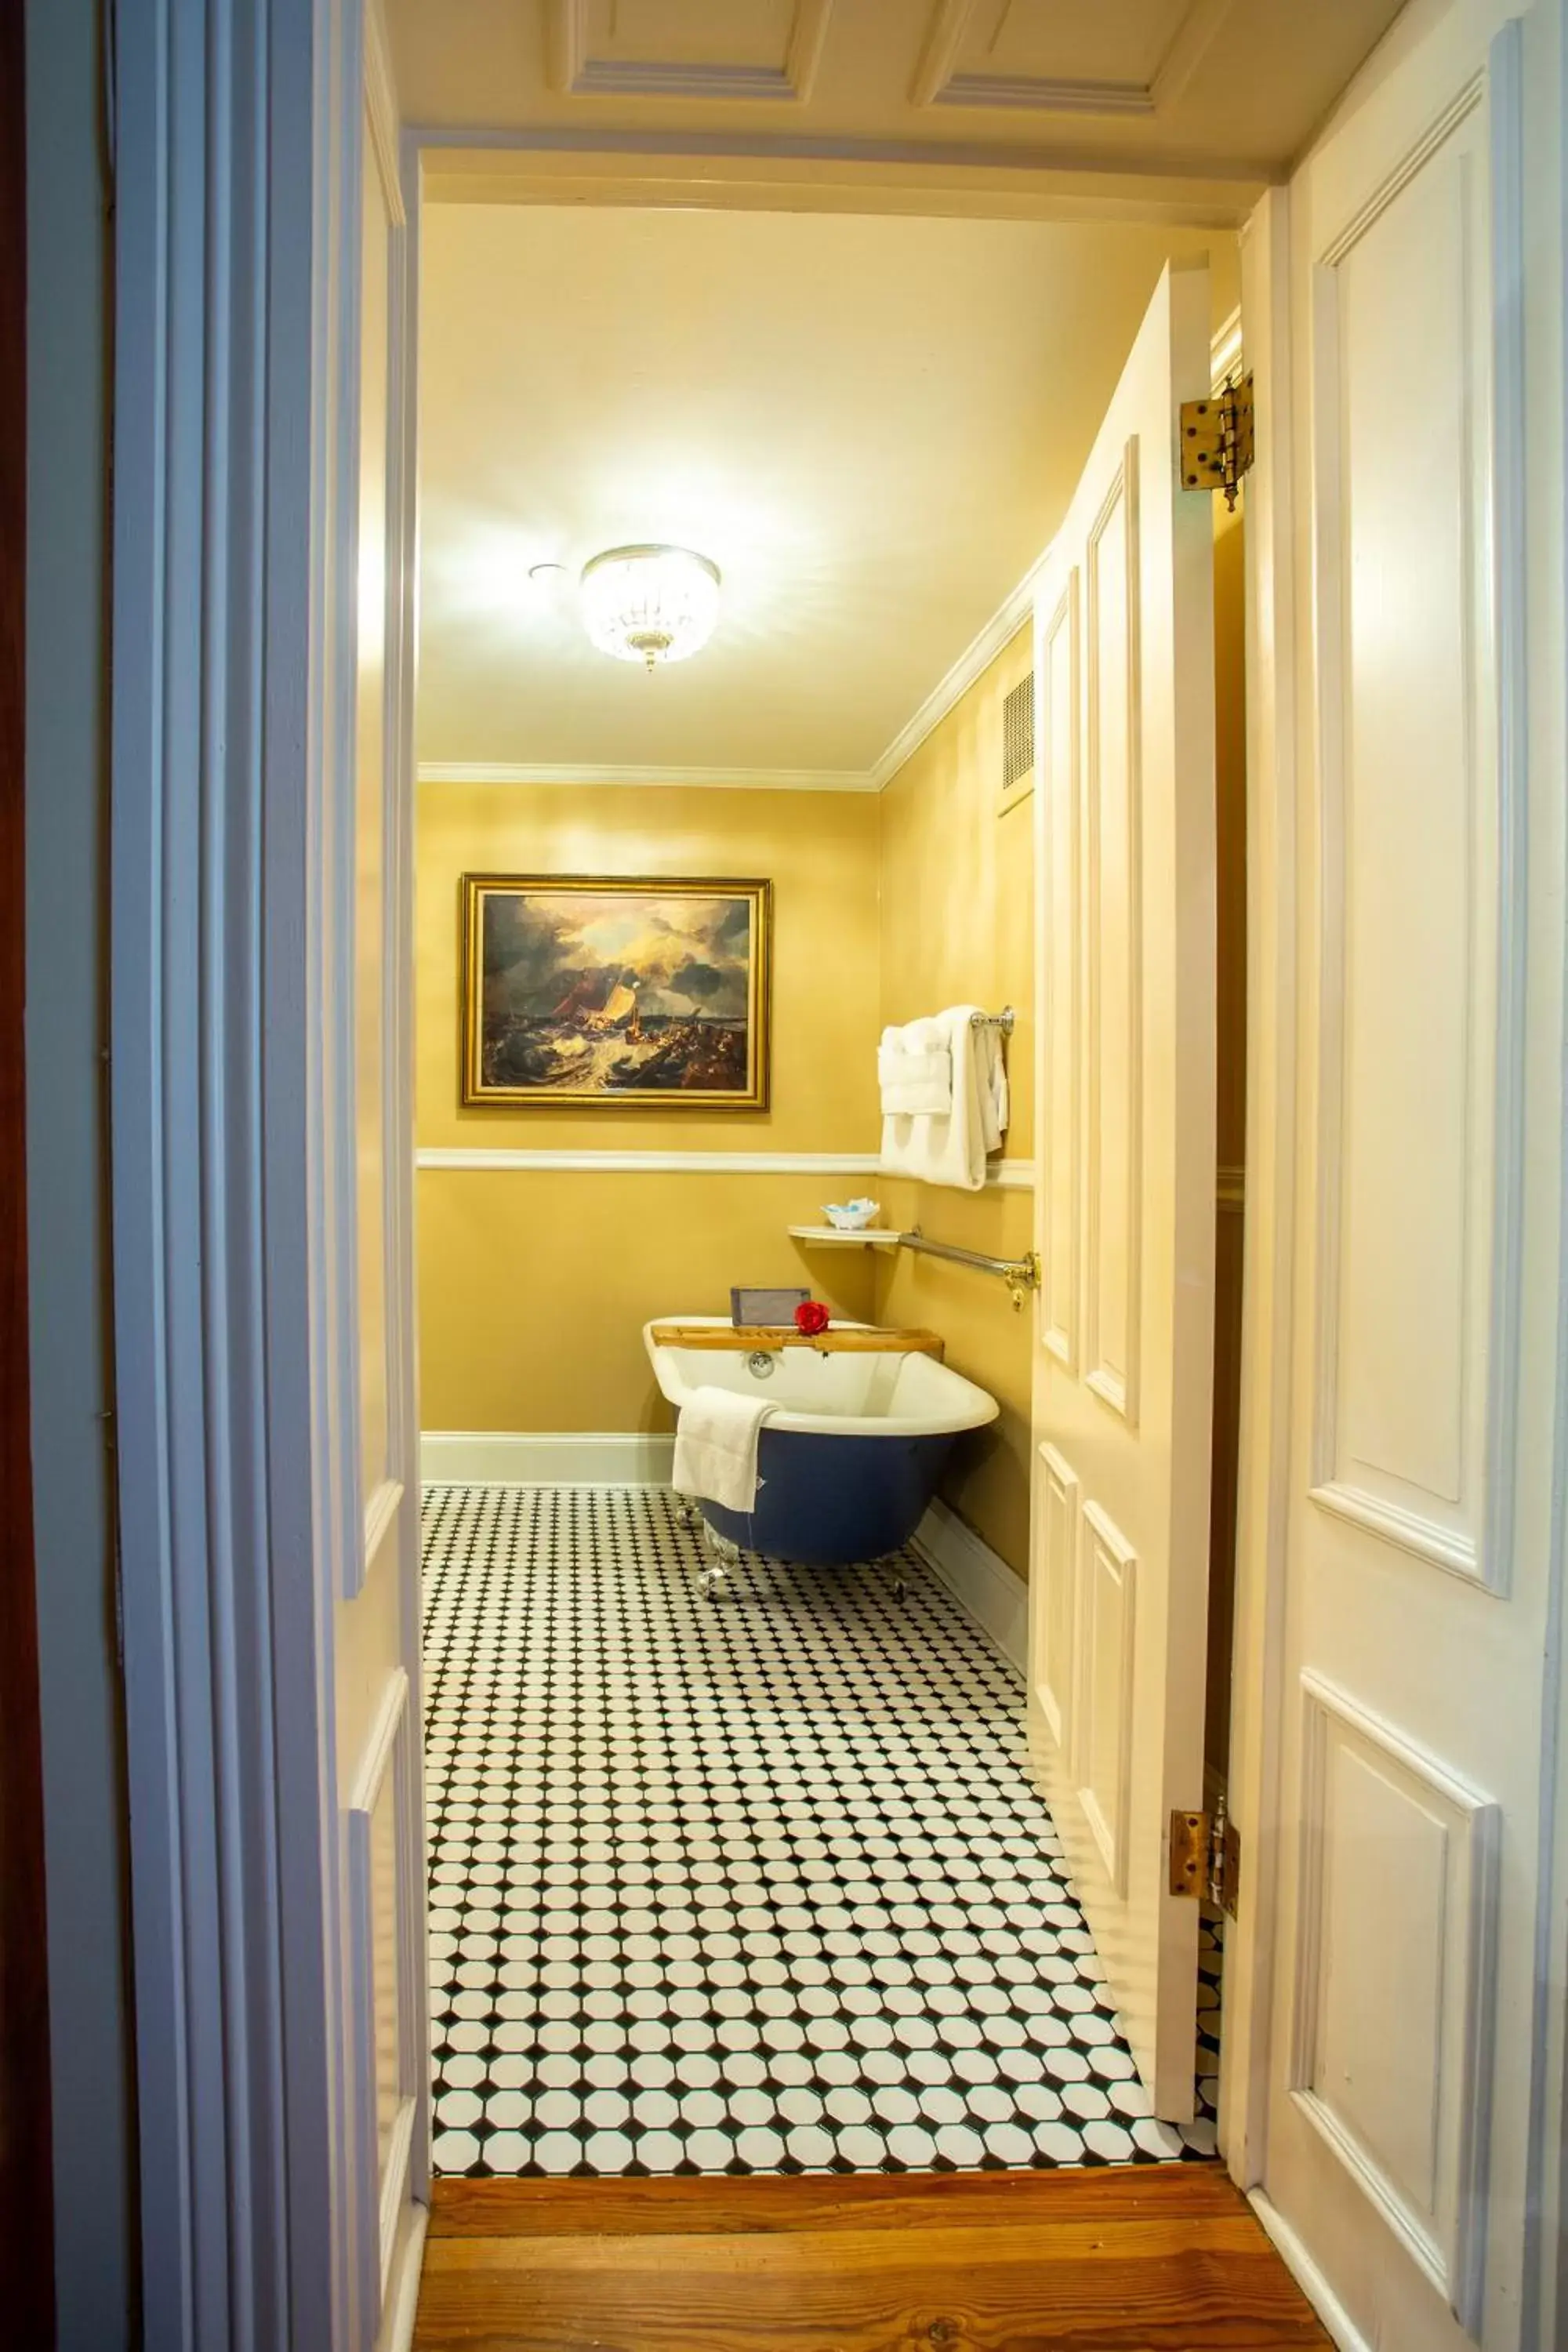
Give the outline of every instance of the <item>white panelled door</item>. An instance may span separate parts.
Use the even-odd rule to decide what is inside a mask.
[[[395,100],[378,9],[365,11],[361,139],[353,167],[359,227],[359,382],[342,414],[358,426],[356,460],[345,477],[346,503],[354,516],[353,583],[353,697],[343,696],[345,768],[333,796],[340,1067],[353,1074],[339,1107],[342,1177],[337,1203],[353,1276],[350,1390],[342,1419],[345,1523],[334,1637],[337,1770],[342,1817],[348,2166],[353,2209],[352,2346],[363,2352],[391,2335],[399,2294],[410,2294],[427,2185],[428,2090],[418,1606],[419,1544],[412,1248],[412,846],[411,707],[413,514],[411,325],[413,271],[400,172]]]
[[[1552,1518],[1563,939],[1561,20],[1557,0],[1512,15],[1504,0],[1410,10],[1300,170],[1291,188],[1297,567],[1300,908],[1295,1347],[1283,1651],[1279,1918],[1264,2167],[1268,2207],[1331,2289],[1359,2340],[1410,2352],[1510,2351],[1544,2342],[1529,2304],[1531,2042],[1542,2032],[1534,1961]]]
[[[1208,499],[1179,487],[1178,404],[1210,393],[1209,281],[1204,269],[1165,271],[1044,571],[1035,609],[1039,779],[1036,798],[1040,1165],[1029,1685],[1029,1748],[1144,2081],[1163,2118],[1193,2116],[1198,1905],[1168,1893],[1169,1812],[1201,1808],[1212,1382],[1215,1142],[1215,915],[1212,520]]]

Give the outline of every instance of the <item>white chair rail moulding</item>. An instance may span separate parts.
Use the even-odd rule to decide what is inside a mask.
[[[878,1153],[593,1150],[460,1146],[420,1148],[416,1161],[420,1171],[563,1172],[611,1174],[646,1173],[837,1175],[879,1176],[887,1172]],[[1032,1191],[1035,1181],[1035,1162],[1015,1159],[998,1163],[987,1171],[986,1189]]]
[[[858,770],[678,767],[653,765],[585,765],[579,763],[454,762],[428,761],[419,763],[418,781],[422,784],[628,786],[675,789],[754,790],[847,793],[873,793],[880,789],[874,772]]]

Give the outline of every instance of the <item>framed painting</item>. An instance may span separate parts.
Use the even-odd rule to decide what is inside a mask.
[[[462,877],[461,1101],[471,1108],[765,1109],[769,1105],[772,887],[769,881],[470,875]]]

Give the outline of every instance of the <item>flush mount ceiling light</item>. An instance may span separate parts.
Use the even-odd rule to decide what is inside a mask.
[[[584,568],[581,584],[584,622],[591,640],[601,651],[622,660],[644,663],[650,672],[658,664],[686,659],[706,644],[717,622],[720,596],[720,572],[705,557],[678,547],[652,544],[613,548],[595,556]]]

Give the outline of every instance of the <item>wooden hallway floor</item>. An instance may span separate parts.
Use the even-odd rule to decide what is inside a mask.
[[[415,2352],[1276,2352],[1331,2343],[1249,2209],[1219,2168],[1189,2164],[1030,2172],[624,2179],[437,2180],[415,2338]]]

